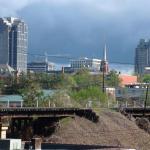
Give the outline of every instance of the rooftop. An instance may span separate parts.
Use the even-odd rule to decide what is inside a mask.
[[[119,77],[121,81],[121,86],[124,86],[130,84],[136,84],[137,82],[137,76],[127,75],[119,75]]]
[[[0,98],[0,102],[8,102],[6,101],[13,102],[19,102],[23,101],[22,96],[18,95],[1,95]]]

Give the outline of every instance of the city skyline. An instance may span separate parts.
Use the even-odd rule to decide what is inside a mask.
[[[144,38],[150,38],[150,33],[148,25],[149,21],[148,9],[145,8],[149,6],[150,2],[146,0],[136,3],[136,0],[132,1],[136,5],[131,5],[131,1],[128,0],[124,1],[120,1],[111,0],[107,1],[101,0],[100,1],[96,0],[75,0],[54,0],[49,1],[47,0],[42,1],[40,0],[32,0],[34,1],[22,0],[21,2],[17,0],[12,0],[11,2],[6,0],[5,2],[0,1],[0,16],[16,16],[25,20],[29,26],[29,52],[38,53],[43,54],[45,50],[49,54],[71,54],[74,56],[91,56],[99,58],[102,58],[103,54],[103,48],[106,41],[108,48],[108,60],[113,61],[133,63],[134,59],[135,49],[139,39]]]

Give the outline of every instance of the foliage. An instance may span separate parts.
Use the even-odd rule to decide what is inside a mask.
[[[110,86],[116,87],[119,86],[120,82],[119,76],[115,70],[114,70],[110,71],[111,72],[107,75],[106,82],[109,87]]]
[[[71,99],[66,90],[60,90],[58,91],[53,95],[51,97],[51,106],[54,107],[52,106],[61,107],[75,107],[80,105],[78,104],[74,101]]]
[[[77,84],[72,75],[63,74],[63,78],[62,85],[61,84],[62,88],[66,88],[64,89],[68,88],[71,88],[76,86]]]
[[[63,119],[59,120],[59,124],[63,125],[64,126],[68,125],[72,120],[72,118],[70,117],[64,117],[66,118],[61,118]]]
[[[4,81],[2,80],[0,80],[0,93],[1,93],[4,87]]]
[[[71,75],[63,74],[50,74],[50,75],[46,73],[35,73],[34,76],[34,80],[39,83],[42,88],[45,89],[64,89],[62,88],[67,87],[74,86],[75,83]]]
[[[89,100],[96,101],[98,101],[102,103],[106,102],[107,98],[106,96],[101,90],[98,86],[92,86],[84,89],[82,89],[78,91],[74,91],[70,92],[70,96],[75,100],[82,105],[86,106],[84,105],[87,104]]]
[[[85,83],[89,83],[88,82],[90,78],[90,75],[88,71],[86,69],[82,69],[80,70],[74,75],[74,79],[77,84],[80,85]]]
[[[108,100],[105,93],[103,93],[101,88],[102,86],[102,76],[101,74],[97,75],[90,74],[88,70],[84,69],[80,70],[74,74],[64,74],[62,73],[58,74],[36,73],[32,73],[28,72],[27,74],[20,74],[19,77],[15,78],[15,77],[8,79],[7,83],[10,85],[13,94],[21,94],[24,100],[24,105],[27,106],[36,106],[37,100],[40,107],[47,107],[51,104],[53,107],[55,103],[56,107],[68,107],[81,106],[85,107],[85,105],[89,100],[94,102],[104,103]],[[117,86],[119,84],[119,80],[118,75],[115,71],[111,71],[109,75],[105,79],[105,84],[113,86]],[[52,97],[48,96],[44,97],[44,95],[42,91],[44,89],[57,89],[58,91]]]
[[[5,84],[4,80],[0,80],[0,89],[3,89],[5,85]]]
[[[4,81],[2,80],[0,80],[0,88],[3,88],[4,86]]]
[[[44,83],[44,84],[47,82],[47,87],[50,88],[55,89],[60,88],[60,86],[62,82],[62,78],[61,74],[53,74],[55,75],[50,75],[48,81],[47,79],[45,83],[44,81],[43,83],[43,79],[41,79],[41,83],[43,84]],[[42,86],[42,87],[43,87],[44,86]]]
[[[142,76],[142,82],[146,83],[150,83],[150,74],[146,74]]]
[[[38,83],[31,82],[26,88],[20,90],[20,94],[22,95],[24,102],[24,106],[29,107],[35,107],[37,103],[37,101],[41,101],[43,96],[43,93]]]

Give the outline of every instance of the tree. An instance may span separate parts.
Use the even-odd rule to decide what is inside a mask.
[[[146,74],[142,76],[142,82],[146,83],[150,83],[150,74]]]
[[[63,89],[69,89],[76,86],[77,85],[75,80],[74,79],[72,75],[64,74],[62,74],[62,78],[61,87]]]
[[[89,100],[93,102],[96,102],[105,103],[107,100],[106,94],[102,92],[102,90],[98,87],[100,86],[91,86],[86,88],[85,88],[78,91],[72,91],[70,94],[71,98],[75,100],[83,106],[85,107],[85,104],[87,104]]]
[[[77,84],[77,85],[81,85],[86,84],[88,83],[90,79],[90,75],[88,70],[86,69],[80,69],[73,77],[75,81]]]
[[[43,97],[43,93],[38,83],[32,82],[28,85],[28,86],[23,89],[20,90],[20,92],[23,98],[24,102],[24,106],[29,107],[35,107],[37,103],[37,102],[41,101]]]
[[[107,75],[106,80],[107,85],[110,86],[116,87],[119,86],[120,81],[119,76],[115,70],[111,70],[113,71],[109,71],[111,72]]]
[[[69,95],[67,90],[58,90],[60,91],[56,91],[51,97],[51,101],[49,102],[51,102],[51,106],[55,105],[57,107],[72,107],[79,106],[79,105],[76,101],[72,100],[70,96]]]
[[[4,83],[5,85],[4,80],[0,80],[0,92],[1,94],[4,87]]]

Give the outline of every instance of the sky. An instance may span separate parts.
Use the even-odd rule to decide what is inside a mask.
[[[52,54],[56,54],[69,55],[72,57],[88,57],[93,58],[93,57],[102,59],[103,55],[103,49],[106,42],[108,50],[107,49],[108,61],[113,62],[134,63],[134,55],[135,49],[138,43],[141,38],[149,39],[150,35],[150,10],[149,8],[150,4],[150,0],[0,0],[0,16],[3,17],[12,16],[20,18],[24,20],[28,24],[29,32],[29,40],[28,49],[29,53],[34,53],[44,54],[46,51],[49,55]]]

